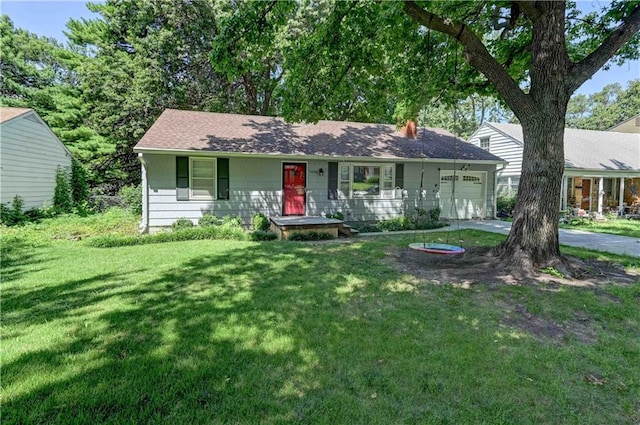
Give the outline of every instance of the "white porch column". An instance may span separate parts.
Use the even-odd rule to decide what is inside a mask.
[[[567,208],[567,198],[567,178],[564,174],[562,178],[561,193],[561,210],[566,210]]]
[[[598,214],[602,214],[603,210],[604,194],[604,177],[599,177],[598,184],[598,208],[597,210]]]
[[[625,182],[625,178],[621,176],[620,181],[619,202],[619,212],[622,216],[624,213],[624,205],[623,207],[624,200]]]

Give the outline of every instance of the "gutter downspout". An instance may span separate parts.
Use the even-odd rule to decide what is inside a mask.
[[[144,158],[142,153],[138,153],[138,157],[141,163],[141,171],[142,205],[142,217],[141,222],[139,228],[140,233],[146,234],[149,230],[149,210],[148,205],[149,189],[147,179],[147,165]]]

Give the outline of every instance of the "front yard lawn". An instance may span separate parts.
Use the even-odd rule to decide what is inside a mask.
[[[619,219],[615,219],[604,222],[597,222],[586,219],[582,220],[574,220],[572,224],[559,223],[561,228],[576,230],[583,230],[593,232],[614,234],[624,236],[640,238],[640,220],[630,220],[621,218]]]
[[[630,286],[610,285],[592,288],[476,284],[467,289],[450,285],[435,285],[393,268],[386,253],[389,247],[406,247],[412,238],[395,236],[344,243],[197,241],[101,249],[67,237],[46,241],[31,231],[3,231],[2,276],[2,424],[33,423],[142,423],[281,424],[500,423],[631,424],[640,422],[640,281]],[[503,236],[478,232],[459,232],[466,246],[496,244]]]

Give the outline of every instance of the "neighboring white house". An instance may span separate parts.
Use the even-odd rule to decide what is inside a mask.
[[[58,167],[71,167],[71,154],[63,144],[34,110],[25,108],[0,107],[0,202],[4,204],[11,203],[15,196],[19,195],[23,200],[25,209],[38,208],[45,204],[52,205],[56,181],[56,171]]]
[[[143,214],[142,227],[144,231],[169,226],[182,216],[196,222],[205,212],[217,215],[240,215],[248,224],[254,213],[261,212],[268,216],[295,215],[317,216],[342,211],[346,221],[369,221],[392,218],[418,206],[426,210],[441,207],[443,217],[456,218],[495,217],[494,183],[496,166],[504,163],[500,158],[465,142],[440,129],[419,129],[416,137],[408,137],[392,125],[321,121],[316,124],[288,124],[280,118],[176,110],[166,109],[134,148],[142,161]]]
[[[640,135],[618,132],[573,129],[567,128],[565,132],[564,140],[565,150],[565,165],[562,192],[562,208],[580,208],[601,213],[610,210],[620,211],[629,208],[640,200]],[[517,193],[521,170],[523,151],[523,137],[521,125],[498,123],[483,123],[468,141],[506,160],[510,163],[497,174],[497,195],[512,195]]]

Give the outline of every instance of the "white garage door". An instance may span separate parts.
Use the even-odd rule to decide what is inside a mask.
[[[486,172],[478,172],[460,171],[455,173],[451,170],[441,170],[440,175],[440,200],[441,216],[445,218],[454,219],[465,219],[480,218],[484,217],[485,211],[485,191]]]

